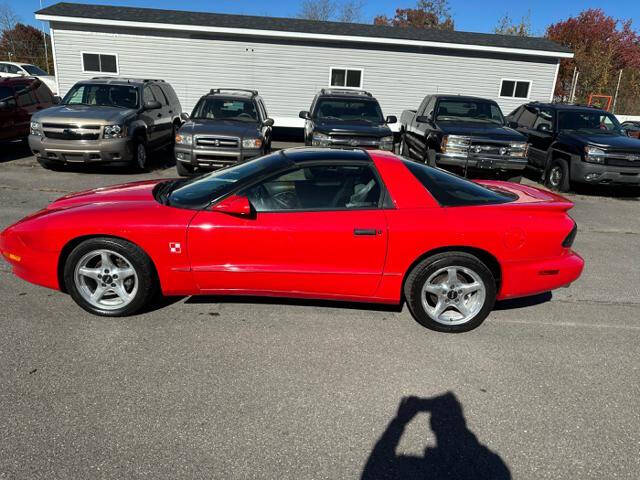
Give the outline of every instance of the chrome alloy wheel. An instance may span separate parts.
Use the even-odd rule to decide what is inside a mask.
[[[473,319],[483,307],[486,297],[486,287],[480,276],[471,269],[460,266],[449,266],[440,269],[430,275],[422,287],[421,298],[424,310],[434,321],[446,325],[461,325]]]
[[[131,263],[125,257],[111,250],[102,249],[89,252],[80,259],[76,266],[74,276],[75,286],[82,297],[90,304],[98,308],[106,310],[116,310],[127,306],[136,296],[139,284],[137,274]]]
[[[549,173],[549,181],[550,185],[554,187],[558,187],[560,184],[562,178],[563,172],[561,167],[557,165],[553,167],[552,167]]]

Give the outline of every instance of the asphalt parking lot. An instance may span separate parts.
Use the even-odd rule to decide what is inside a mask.
[[[640,191],[590,191],[567,195],[576,203],[571,214],[580,226],[574,248],[587,260],[583,277],[571,287],[531,299],[502,303],[481,327],[464,335],[439,334],[420,327],[406,311],[374,306],[247,299],[183,298],[167,301],[150,312],[126,319],[103,319],[86,314],[65,295],[28,284],[12,276],[7,263],[0,263],[0,479],[161,478],[288,479],[397,478],[638,479],[640,468]],[[22,146],[0,145],[0,229],[68,192],[142,179],[175,176],[175,168],[164,163],[145,175],[117,168],[55,172],[43,170]]]

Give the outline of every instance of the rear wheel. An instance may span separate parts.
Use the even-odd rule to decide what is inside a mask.
[[[568,163],[565,159],[557,158],[552,160],[551,165],[547,173],[546,184],[553,190],[561,192],[565,192],[569,191],[570,187],[569,168]]]
[[[176,161],[176,166],[178,175],[186,177],[187,176],[192,176],[194,172],[194,168],[191,166],[184,163],[180,161]]]
[[[74,249],[66,260],[64,268],[64,282],[66,289],[77,304],[87,311],[96,315],[114,317],[132,315],[149,303],[158,291],[155,271],[150,259],[139,247],[125,240],[104,237],[90,239],[83,242]]]
[[[462,252],[447,252],[429,257],[418,264],[407,277],[405,285],[405,298],[414,318],[425,327],[437,331],[455,333],[469,331],[480,325],[492,310],[496,296],[496,282],[490,270],[475,256]]]

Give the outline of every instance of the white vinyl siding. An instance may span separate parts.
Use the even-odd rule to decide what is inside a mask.
[[[524,78],[532,80],[529,100],[547,101],[551,97],[558,59],[484,54],[475,51],[467,55],[459,50],[430,50],[426,53],[400,49],[354,48],[345,43],[335,47],[322,44],[301,44],[290,40],[262,42],[258,39],[234,40],[215,38],[190,33],[166,32],[116,27],[97,26],[89,31],[79,31],[80,25],[54,23],[57,73],[62,95],[76,82],[96,75],[83,72],[81,66],[81,51],[109,52],[118,55],[119,76],[164,79],[174,87],[185,111],[190,112],[198,99],[212,88],[223,87],[251,88],[259,91],[277,125],[283,125],[283,120],[292,125],[303,126],[297,114],[301,110],[308,110],[314,95],[328,84],[331,66],[363,70],[363,87],[379,100],[384,114],[399,116],[403,109],[416,109],[425,95],[438,93],[473,95],[495,99],[506,114],[524,102],[520,99],[499,98],[499,87],[503,78]]]

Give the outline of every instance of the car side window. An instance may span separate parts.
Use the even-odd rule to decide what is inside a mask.
[[[1,63],[0,64],[0,73],[8,73],[8,68],[7,64]]]
[[[261,112],[262,118],[264,121],[267,117],[268,119],[268,113],[266,109],[266,107],[262,99],[259,99],[258,102],[258,108],[259,108]]]
[[[330,210],[371,209],[380,208],[383,190],[377,177],[369,165],[354,165],[328,164],[297,168],[271,178],[248,188],[240,194],[246,195],[257,212],[299,211],[310,210]]]
[[[430,101],[433,97],[432,96],[428,96],[423,99],[423,100],[418,108],[416,115],[417,116],[423,115],[427,114],[425,112]]]
[[[168,105],[168,101],[166,97],[160,88],[156,85],[152,85],[151,88],[155,98],[164,106]]]
[[[518,124],[522,127],[528,128],[532,128],[534,123],[536,120],[537,116],[536,112],[532,109],[525,107],[522,113],[518,119]]]
[[[16,66],[14,65],[9,64],[5,64],[6,68],[6,72],[12,74],[18,74],[22,72],[22,70]]]
[[[38,98],[41,103],[53,103],[53,97],[51,92],[46,85],[42,82],[40,82],[35,92]]]
[[[153,94],[150,88],[148,87],[144,87],[143,90],[143,99],[144,103],[156,101],[156,99]]]
[[[7,106],[11,107],[15,107],[15,103],[14,92],[12,88],[3,86],[0,86],[0,102],[6,102]]]
[[[16,88],[17,101],[17,105],[21,107],[28,106],[38,103],[37,102],[33,89],[33,87],[30,83],[29,85],[21,85]]]
[[[161,84],[159,85],[168,100],[170,105],[177,108],[181,108],[180,103],[175,92],[171,86],[167,84]]]

